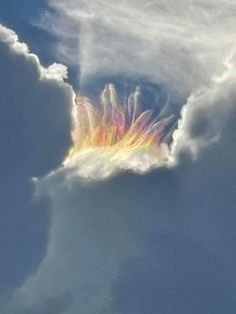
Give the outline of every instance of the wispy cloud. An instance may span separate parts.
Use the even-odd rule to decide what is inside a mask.
[[[140,76],[161,84],[167,84],[171,90],[176,90],[180,93],[188,93],[192,90],[208,83],[212,76],[222,71],[222,62],[229,54],[234,43],[235,15],[236,6],[232,0],[222,1],[191,1],[182,0],[177,3],[173,1],[153,1],[145,2],[136,0],[130,1],[94,1],[72,0],[66,1],[62,0],[56,1],[50,0],[50,4],[58,13],[57,17],[47,19],[47,23],[56,25],[56,32],[61,40],[59,50],[62,54],[70,47],[69,54],[70,62],[80,67],[81,84],[93,76],[121,75]],[[79,46],[74,47],[67,44],[79,41]],[[78,28],[79,32],[72,32],[70,25]]]

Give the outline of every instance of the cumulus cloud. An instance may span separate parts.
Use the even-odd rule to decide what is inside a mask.
[[[210,86],[191,96],[184,107],[182,120],[174,138],[173,152],[175,162],[169,167],[163,167],[143,176],[135,174],[124,173],[104,181],[96,180],[85,180],[64,168],[38,181],[38,195],[50,195],[52,202],[52,221],[48,251],[38,270],[22,287],[15,296],[13,307],[23,303],[26,308],[36,309],[50,299],[57,299],[69,292],[70,300],[64,313],[68,314],[83,313],[133,314],[156,313],[201,313],[208,312],[233,314],[236,310],[235,299],[235,268],[236,256],[234,250],[235,226],[235,148],[233,144],[235,140],[236,97],[235,92],[235,60],[231,58],[230,67],[226,64],[221,76],[211,82]]]
[[[1,127],[0,138],[1,155],[0,153],[1,174],[0,183],[1,189],[0,210],[1,208],[0,243],[2,248],[0,266],[0,284],[1,302],[6,301],[14,288],[20,286],[27,276],[35,270],[46,251],[49,223],[48,201],[44,199],[35,201],[33,196],[35,187],[31,180],[32,176],[41,176],[59,165],[70,145],[70,135],[71,121],[70,114],[73,95],[71,87],[63,82],[64,70],[61,65],[54,65],[53,70],[44,68],[40,63],[37,56],[29,52],[27,45],[19,42],[16,34],[0,24],[0,123]]]
[[[234,296],[236,290],[235,281],[235,266],[236,256],[233,249],[236,234],[233,226],[235,222],[235,197],[234,193],[235,179],[235,134],[236,96],[234,87],[236,82],[234,73],[235,63],[224,75],[225,80],[218,81],[208,89],[198,95],[192,96],[184,110],[184,117],[178,132],[181,137],[176,136],[178,148],[175,152],[179,162],[173,170],[178,179],[177,192],[174,196],[170,191],[167,196],[173,198],[173,202],[170,207],[165,207],[166,211],[172,209],[172,217],[168,214],[162,216],[163,221],[161,225],[157,214],[157,228],[143,253],[131,258],[127,258],[121,267],[120,274],[112,284],[113,300],[111,307],[115,313],[123,314],[156,313],[203,313],[207,312],[222,313],[234,313],[236,308]],[[155,208],[158,209],[158,199]]]
[[[182,118],[179,122],[178,127],[174,134],[173,151],[174,156],[177,154],[179,149],[183,150],[184,149],[191,151],[192,155],[196,158],[199,151],[207,149],[213,144],[225,140],[227,143],[227,138],[222,139],[222,133],[225,126],[234,109],[235,103],[234,101],[235,97],[234,86],[236,78],[235,73],[235,50],[232,50],[232,52],[226,60],[224,64],[224,69],[219,76],[213,76],[210,84],[198,90],[190,95],[186,104],[182,109]]]
[[[58,10],[63,25],[79,25],[80,33],[74,36],[64,31],[63,36],[67,39],[80,39],[79,51],[71,49],[72,60],[79,60],[82,81],[94,76],[125,75],[143,76],[158,84],[166,84],[170,88],[187,97],[177,129],[174,133],[171,154],[172,159],[167,167],[161,167],[145,175],[124,172],[104,180],[98,180],[94,171],[92,180],[86,180],[73,170],[64,167],[37,181],[37,196],[48,196],[52,201],[52,211],[50,236],[46,254],[38,269],[16,292],[13,298],[3,310],[6,314],[43,311],[58,314],[58,309],[67,314],[150,314],[154,313],[181,314],[212,312],[216,314],[235,314],[235,275],[235,220],[235,133],[236,102],[235,85],[234,21],[235,4],[231,1],[207,1],[196,2],[150,1],[144,5],[139,1],[125,1],[115,4],[111,1],[51,1],[52,6]],[[90,160],[94,164],[98,161],[94,156]]]

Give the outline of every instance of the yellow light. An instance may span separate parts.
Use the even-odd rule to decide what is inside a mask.
[[[104,151],[111,158],[118,158],[135,151],[140,151],[149,148],[153,155],[159,160],[167,157],[169,151],[167,144],[161,142],[161,139],[166,129],[173,117],[168,117],[160,120],[152,118],[152,110],[141,111],[140,100],[140,89],[137,87],[135,91],[131,93],[126,103],[121,104],[118,98],[114,85],[108,83],[101,94],[99,103],[96,107],[88,98],[77,96],[74,117],[74,128],[72,132],[73,145],[63,165],[68,163],[82,152],[88,149],[95,148],[105,148]]]

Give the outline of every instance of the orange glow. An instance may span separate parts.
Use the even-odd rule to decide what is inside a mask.
[[[142,150],[148,148],[152,148],[152,153],[154,152],[158,158],[166,157],[169,151],[167,144],[160,142],[166,129],[173,117],[168,117],[160,120],[151,118],[153,114],[152,110],[141,111],[140,100],[140,88],[137,87],[135,91],[130,94],[126,103],[121,104],[118,98],[114,85],[107,84],[100,97],[100,101],[97,106],[93,105],[88,98],[77,96],[74,114],[74,127],[72,134],[73,145],[65,162],[66,163],[81,152],[89,148],[107,148],[110,154],[124,154],[138,150]]]

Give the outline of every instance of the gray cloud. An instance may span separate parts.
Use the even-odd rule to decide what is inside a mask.
[[[71,303],[71,298],[68,294],[64,294],[54,298],[51,298],[47,299],[40,303],[41,302],[35,304],[31,307],[22,308],[22,309],[14,311],[14,314],[61,314],[65,312],[65,311]]]
[[[48,69],[41,67],[37,56],[29,53],[26,45],[19,43],[16,34],[0,24],[0,123],[1,127],[0,138],[0,156],[1,172],[0,183],[1,189],[0,210],[1,214],[0,231],[1,258],[0,263],[0,292],[2,300],[7,300],[9,291],[22,284],[26,277],[36,269],[40,261],[46,252],[46,246],[49,224],[48,200],[44,198],[36,201],[33,196],[35,187],[31,180],[31,176],[41,176],[59,165],[70,144],[70,110],[72,95],[71,88],[62,82],[65,71],[65,67],[54,65]]]
[[[225,308],[226,314],[235,312],[235,268],[236,256],[234,251],[235,227],[235,148],[233,144],[235,140],[235,77],[234,72],[235,62],[233,56],[220,76],[214,79],[210,85],[190,96],[182,113],[182,118],[174,135],[173,152],[173,163],[167,168],[161,168],[143,176],[124,173],[105,181],[88,181],[71,174],[66,168],[38,181],[38,195],[50,195],[53,202],[53,211],[50,241],[47,254],[36,274],[30,278],[15,296],[29,305],[48,298],[55,297],[69,291],[73,300],[65,312],[66,314],[109,313],[123,314],[130,313],[174,313],[204,313],[204,311],[213,311],[218,314]]]
[[[220,263],[218,259],[208,248],[204,243],[184,231],[177,232],[173,231],[163,233],[157,232],[150,244],[144,252],[142,256],[130,259],[122,266],[120,275],[117,281],[113,285],[113,294],[112,313],[127,314],[139,314],[147,313],[154,314],[158,312],[167,314],[178,313],[191,313],[195,314],[204,313],[235,313],[236,306],[234,297],[235,293],[235,274]]]

